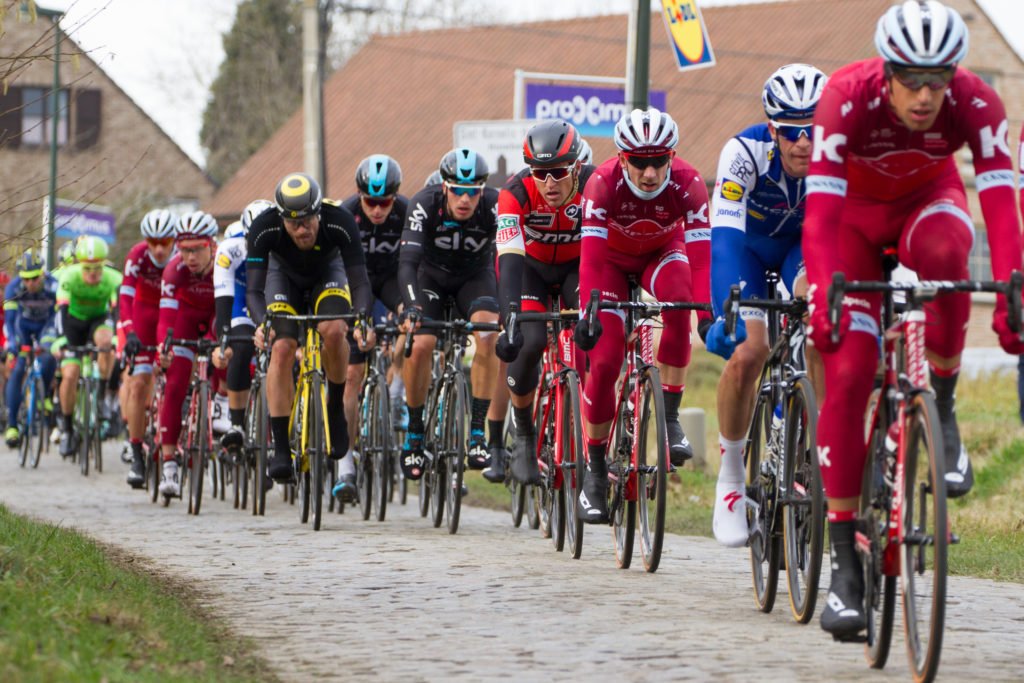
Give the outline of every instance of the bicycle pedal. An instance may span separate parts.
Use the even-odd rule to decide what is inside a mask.
[[[833,640],[837,642],[856,644],[866,644],[868,640],[867,636],[862,633],[855,633],[853,634],[832,634]]]

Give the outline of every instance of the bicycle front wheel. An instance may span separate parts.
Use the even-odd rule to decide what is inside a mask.
[[[635,496],[631,497],[629,492],[630,482],[635,486],[636,482],[632,468],[632,442],[629,432],[633,417],[631,410],[627,408],[627,404],[624,399],[619,406],[612,439],[609,446],[612,450],[608,467],[610,478],[609,492],[610,498],[608,509],[612,519],[612,530],[615,543],[616,559],[619,568],[628,569],[631,564],[635,536],[636,520],[636,503]]]
[[[308,488],[310,488],[313,520],[313,530],[320,530],[322,519],[326,461],[328,448],[325,426],[326,410],[326,394],[319,375],[314,375],[311,384],[311,420],[309,436],[310,440],[307,456],[309,460],[309,471],[304,478]]]
[[[464,472],[467,429],[465,424],[469,404],[467,387],[464,375],[458,373],[450,381],[448,395],[445,403],[447,410],[445,417],[445,437],[443,441],[445,445],[445,512],[449,534],[457,534],[461,510],[462,487]]]
[[[32,426],[30,422],[32,410],[32,382],[29,380],[23,384],[22,399],[17,415],[17,420],[16,424],[22,431],[21,438],[18,447],[18,465],[24,468],[28,460],[28,455],[31,448],[31,430]]]
[[[583,523],[578,514],[577,502],[582,483],[584,464],[583,435],[579,378],[575,372],[567,372],[562,379],[562,397],[560,422],[562,426],[562,437],[559,445],[562,474],[562,485],[558,492],[563,501],[562,507],[565,513],[565,531],[569,552],[574,559],[580,559],[583,542]]]
[[[772,431],[773,406],[770,393],[762,391],[758,396],[744,454],[747,473],[746,487],[755,504],[747,509],[748,527],[753,529],[749,542],[753,588],[758,608],[767,614],[772,611],[776,597],[779,569],[783,560],[781,539],[775,529],[775,505],[777,494],[777,462],[772,449],[780,447]]]
[[[34,390],[33,409],[31,413],[31,418],[26,436],[30,440],[29,455],[29,463],[32,468],[37,468],[40,460],[41,455],[47,442],[47,417],[44,404],[45,390],[41,377],[36,377],[34,381]]]
[[[807,623],[814,614],[823,554],[824,525],[823,492],[816,452],[817,407],[813,388],[807,377],[798,377],[787,399],[788,403],[784,430],[786,469],[784,483],[786,498],[783,509],[784,543],[789,599],[792,614],[798,623]]]
[[[266,471],[269,446],[268,441],[268,417],[265,392],[262,382],[254,382],[250,392],[249,404],[247,408],[247,430],[246,457],[249,462],[249,468],[252,474],[252,494],[253,500],[252,515],[264,515],[266,502]]]
[[[948,536],[946,503],[944,445],[934,398],[930,393],[920,392],[914,396],[905,415],[904,429],[906,448],[904,456],[902,503],[900,522],[902,533],[900,545],[900,582],[904,616],[905,637],[910,666],[916,682],[934,680],[940,660],[945,618]]]
[[[90,402],[88,398],[91,392],[90,381],[86,380],[78,385],[78,404],[76,412],[80,421],[76,422],[75,426],[79,442],[78,455],[81,474],[88,477],[90,464],[89,459],[89,448],[91,444],[89,432],[92,419]]]
[[[862,484],[860,506],[861,530],[867,537],[867,552],[860,551],[865,587],[865,614],[867,622],[867,641],[865,645],[865,657],[871,668],[884,669],[889,654],[893,630],[896,596],[896,576],[884,575],[883,562],[884,551],[883,542],[888,533],[892,494],[890,467],[884,452],[884,442],[890,422],[888,405],[877,406],[883,392],[876,387],[870,396],[866,413],[866,430],[867,456]]]
[[[198,515],[201,507],[204,481],[204,473],[206,462],[210,456],[208,411],[209,407],[209,384],[204,381],[199,383],[199,387],[193,398],[197,403],[194,410],[195,421],[192,434],[191,462],[189,476],[189,511],[194,515]]]
[[[372,419],[368,438],[371,444],[371,453],[363,455],[372,461],[372,471],[369,473],[373,480],[373,485],[367,493],[372,499],[372,513],[377,522],[385,520],[391,482],[391,473],[390,469],[392,461],[390,409],[387,385],[383,378],[379,377],[373,384],[371,411]]]
[[[103,391],[103,385],[102,381],[98,379],[93,379],[94,393],[94,406],[90,429],[88,436],[91,441],[91,450],[96,473],[102,473],[102,425],[98,408],[104,400]]]
[[[668,473],[668,455],[664,400],[658,369],[652,366],[640,377],[640,413],[638,427],[636,452],[637,472],[637,502],[640,533],[641,555],[646,572],[655,572],[659,564],[663,546],[666,506],[666,481]]]

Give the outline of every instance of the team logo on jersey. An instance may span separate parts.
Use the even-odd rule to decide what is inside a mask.
[[[839,152],[839,147],[847,145],[847,135],[840,133],[825,135],[824,126],[818,125],[814,125],[814,134],[812,158],[812,162],[819,162],[824,157],[833,162],[838,163],[843,163],[843,157]]]
[[[1008,143],[1008,123],[1007,119],[1003,119],[994,133],[991,126],[987,125],[979,131],[980,144],[983,158],[990,159],[996,156],[996,151],[1008,157],[1010,156],[1010,151]]]
[[[731,201],[739,201],[744,196],[744,190],[742,186],[735,182],[730,180],[722,183],[720,193],[722,198]]]
[[[226,269],[230,267],[231,263],[231,260],[227,254],[223,254],[218,255],[216,260],[216,264],[218,267]]]
[[[737,178],[741,181],[746,182],[755,173],[755,168],[752,162],[741,153],[737,152],[730,164],[729,173]]]

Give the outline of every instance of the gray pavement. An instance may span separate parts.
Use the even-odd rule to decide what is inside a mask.
[[[0,448],[0,501],[14,511],[70,527],[118,547],[152,567],[195,584],[210,612],[222,618],[236,633],[253,638],[283,680],[371,680],[678,681],[910,680],[902,639],[898,632],[887,668],[879,673],[866,667],[860,646],[834,643],[814,622],[802,627],[791,620],[783,581],[774,613],[766,615],[756,610],[750,587],[747,551],[722,549],[710,539],[668,536],[660,570],[646,575],[637,556],[632,570],[617,570],[609,528],[587,527],[582,560],[574,561],[531,530],[512,528],[509,514],[465,507],[458,535],[451,536],[418,517],[414,505],[390,507],[386,523],[363,522],[351,508],[345,515],[328,515],[320,532],[298,522],[298,511],[282,502],[277,490],[270,492],[266,517],[255,518],[219,501],[205,500],[200,517],[190,517],[179,500],[166,509],[150,503],[146,493],[129,491],[113,442],[106,443],[107,471],[84,478],[52,450],[37,470],[19,469],[13,453]],[[948,620],[939,680],[1024,680],[1024,590],[1022,586],[953,576],[949,583]]]

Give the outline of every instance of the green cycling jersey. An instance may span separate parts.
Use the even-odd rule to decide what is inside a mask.
[[[89,320],[107,314],[116,300],[123,277],[121,273],[112,268],[104,267],[100,281],[96,284],[88,284],[84,281],[81,264],[74,264],[60,269],[58,284],[57,305],[68,305],[69,314],[81,320]]]

